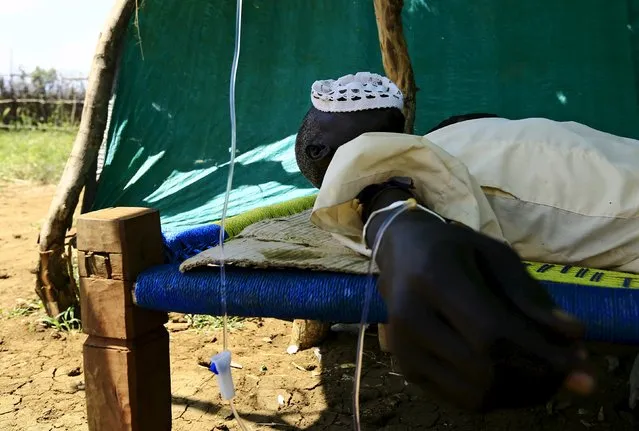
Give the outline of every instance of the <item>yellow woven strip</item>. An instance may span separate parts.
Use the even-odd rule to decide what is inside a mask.
[[[635,274],[613,271],[588,268],[577,266],[571,266],[556,264],[549,264],[538,262],[528,262],[528,270],[532,277],[540,281],[544,281],[560,283],[565,283],[608,288],[624,288],[639,289],[639,275]]]
[[[532,277],[540,281],[573,284],[609,288],[639,289],[639,274],[626,273],[615,271],[594,269],[577,266],[526,261],[528,270]],[[262,220],[293,215],[312,208],[318,195],[311,195],[263,207],[256,208],[241,214],[227,218],[225,228],[230,238],[237,235],[248,226]]]

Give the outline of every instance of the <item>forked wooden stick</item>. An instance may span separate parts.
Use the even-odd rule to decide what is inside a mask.
[[[90,167],[96,159],[103,137],[107,121],[108,105],[115,73],[117,60],[123,38],[135,8],[135,0],[117,0],[100,36],[93,60],[87,88],[80,126],[67,162],[39,236],[39,245],[40,257],[38,261],[36,292],[41,299],[49,316],[55,316],[69,307],[77,304],[77,297],[72,287],[64,256],[64,243],[66,232],[72,226],[73,215],[79,200],[80,194],[85,184]]]

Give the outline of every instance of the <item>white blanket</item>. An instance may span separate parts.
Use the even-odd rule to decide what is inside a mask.
[[[367,185],[384,181],[393,176],[408,176],[414,179],[418,196],[425,205],[441,215],[508,243],[526,260],[579,265],[639,273],[639,141],[607,134],[574,122],[559,122],[538,118],[515,120],[489,118],[463,122],[446,127],[423,137],[403,134],[381,133],[364,134],[338,149],[326,174],[311,217],[313,223],[338,237],[341,241],[362,253],[362,225],[355,196]]]

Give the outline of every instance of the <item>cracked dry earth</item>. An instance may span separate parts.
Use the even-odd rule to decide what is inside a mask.
[[[47,210],[54,187],[12,183],[0,185],[0,344],[0,430],[87,430],[81,351],[85,335],[78,332],[60,332],[36,324],[42,313],[24,305],[36,300],[33,288],[38,227]],[[234,370],[238,409],[253,430],[352,430],[351,403],[353,365],[356,340],[353,334],[335,334],[317,349],[310,349],[291,356],[286,353],[291,323],[269,319],[244,321],[231,334],[231,347],[235,361],[242,367]],[[561,396],[546,405],[535,408],[479,415],[467,414],[440,404],[413,386],[405,385],[402,377],[393,369],[390,357],[378,350],[375,336],[368,336],[361,396],[362,419],[365,430],[532,430],[561,431],[608,430],[621,431],[639,429],[638,414],[627,407],[628,388],[626,384],[633,359],[639,349],[620,346],[592,346],[601,381],[600,391],[593,399],[582,400]],[[189,326],[184,316],[173,315],[170,323],[173,406],[173,430],[237,430],[228,405],[221,401],[214,376],[200,364],[221,349],[221,335],[218,329],[197,330]]]

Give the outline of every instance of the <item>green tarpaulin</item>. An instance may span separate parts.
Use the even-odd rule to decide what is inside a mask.
[[[406,0],[404,14],[405,30],[418,86],[416,132],[421,134],[449,115],[484,110],[511,118],[539,116],[560,120],[574,120],[611,133],[639,138],[639,0],[413,0]],[[107,143],[107,160],[100,177],[94,209],[110,206],[148,206],[160,209],[165,230],[183,229],[219,219],[227,180],[230,141],[229,82],[234,40],[235,0],[167,0],[145,3],[139,13],[139,32],[131,22],[122,52]],[[256,207],[316,192],[298,172],[293,151],[295,133],[310,103],[309,92],[311,82],[366,70],[383,74],[373,7],[371,0],[244,0],[242,47],[237,80],[238,153],[229,216]]]

